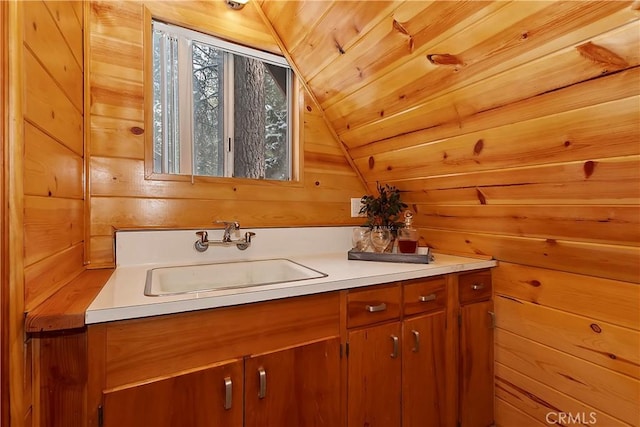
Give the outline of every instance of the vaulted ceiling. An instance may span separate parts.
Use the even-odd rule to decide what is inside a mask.
[[[417,164],[399,164],[392,159],[400,150],[460,135],[463,129],[478,130],[474,117],[490,110],[638,64],[638,9],[629,1],[386,1],[328,1],[306,0],[276,1],[258,1],[263,18],[272,28],[281,47],[323,110],[326,119],[343,145],[346,154],[369,185],[379,179],[410,177]],[[430,165],[445,174],[448,168],[440,163]],[[427,159],[420,159],[420,165],[430,164]]]

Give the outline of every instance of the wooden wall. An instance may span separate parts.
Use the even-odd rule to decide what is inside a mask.
[[[629,1],[541,2],[464,2],[434,1],[349,2],[263,1],[261,6],[371,190],[377,181],[396,185],[404,192],[404,198],[415,210],[422,241],[438,251],[474,255],[490,255],[501,261],[495,272],[496,312],[496,421],[498,426],[542,426],[559,420],[557,413],[582,417],[580,422],[589,426],[592,411],[599,426],[640,425],[640,247],[640,32],[638,4]]]
[[[89,61],[90,72],[91,124],[89,139],[90,200],[89,249],[88,260],[93,268],[113,265],[113,233],[115,229],[155,227],[211,228],[215,219],[237,219],[243,227],[260,226],[290,226],[351,224],[349,198],[365,195],[364,186],[349,164],[314,103],[304,96],[304,129],[301,180],[295,183],[264,182],[224,179],[196,183],[145,179],[144,172],[145,109],[143,70],[144,50],[143,39],[145,7],[155,17],[179,24],[187,25],[218,36],[273,52],[280,52],[269,31],[253,8],[249,6],[240,11],[232,11],[222,2],[160,2],[106,1],[91,3]]]
[[[9,203],[6,215],[8,226],[6,259],[10,267],[8,278],[9,335],[11,408],[10,413],[12,425],[31,425],[36,415],[31,409],[37,390],[31,383],[33,347],[30,339],[25,341],[24,312],[31,310],[84,270],[83,260],[84,220],[84,179],[83,156],[84,151],[83,32],[83,6],[81,2],[58,1],[54,2],[33,1],[25,2],[8,2],[4,23],[9,31],[9,86],[7,104],[9,111],[8,139],[3,181]]]

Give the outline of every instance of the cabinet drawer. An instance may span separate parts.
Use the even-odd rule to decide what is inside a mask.
[[[433,311],[441,310],[445,308],[446,304],[445,279],[442,277],[432,279],[412,281],[404,283],[404,314],[409,315]]]
[[[371,324],[387,320],[398,319],[400,314],[401,289],[399,284],[393,284],[357,290],[349,291],[347,298],[347,327],[349,328]]]
[[[485,300],[489,300],[492,295],[491,270],[486,270],[482,271],[459,275],[458,279],[459,291],[459,300],[461,304]]]

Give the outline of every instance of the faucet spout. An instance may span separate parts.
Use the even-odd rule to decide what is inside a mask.
[[[213,241],[209,240],[207,231],[199,231],[195,233],[199,238],[194,244],[195,249],[199,252],[204,252],[211,246],[231,246],[235,245],[239,250],[246,250],[251,244],[251,239],[256,233],[247,231],[244,236],[244,238],[240,238],[235,240],[231,238],[231,233],[240,229],[240,224],[236,221],[216,221],[216,223],[221,223],[225,226],[222,240],[218,241]]]
[[[228,243],[232,242],[231,233],[232,231],[236,231],[240,229],[240,225],[238,221],[216,221],[216,223],[220,223],[224,224],[224,232],[222,240],[222,242]]]

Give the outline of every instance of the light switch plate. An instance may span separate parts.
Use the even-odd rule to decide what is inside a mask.
[[[364,217],[365,215],[359,213],[362,205],[361,202],[361,198],[351,198],[351,216],[352,218],[359,217]]]

